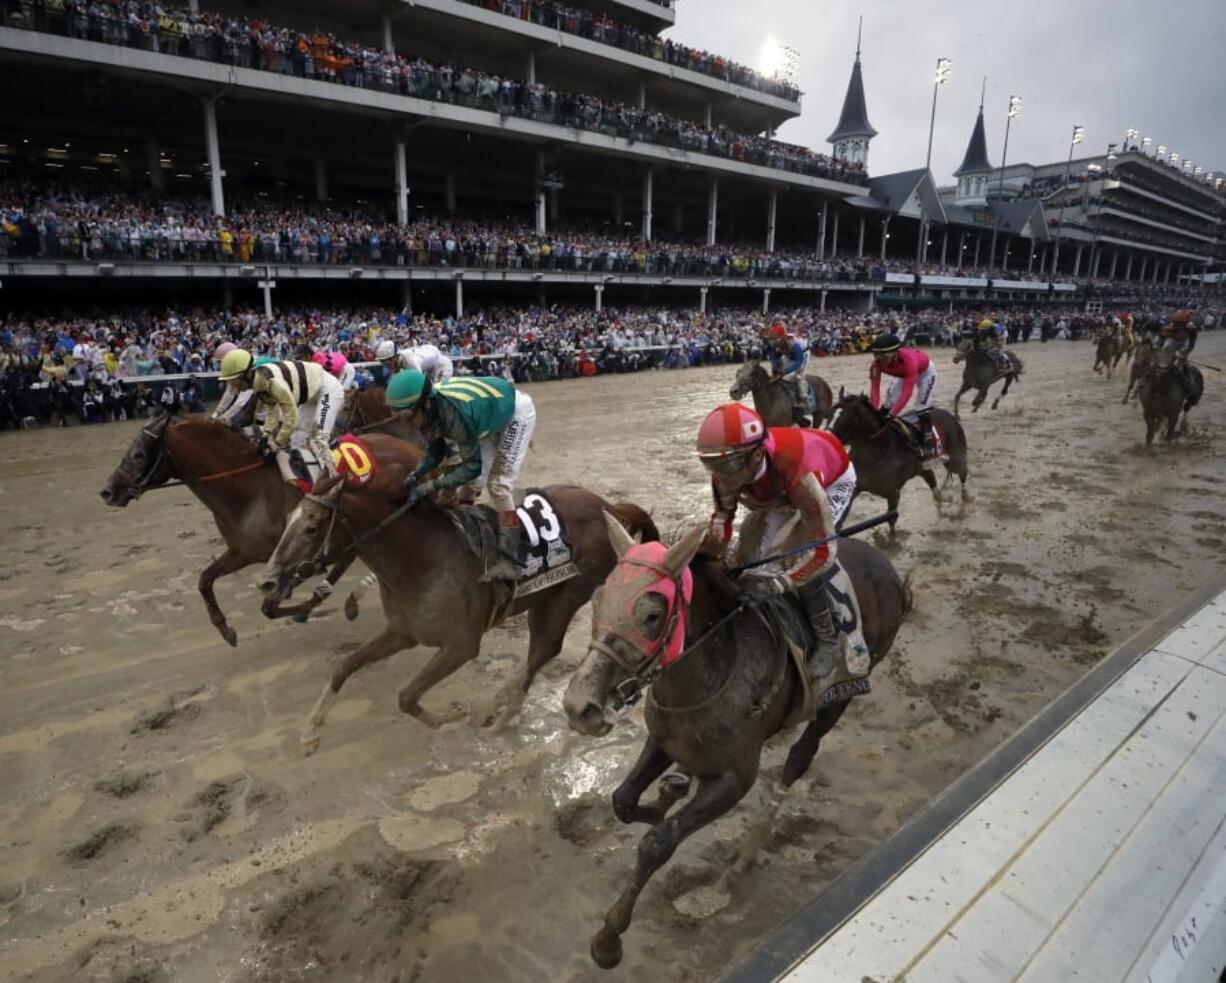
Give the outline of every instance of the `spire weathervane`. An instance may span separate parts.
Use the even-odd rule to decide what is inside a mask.
[[[983,78],[981,93],[980,111],[982,111],[984,107],[986,91],[986,85],[987,77],[986,74]]]
[[[860,15],[858,25],[857,38],[856,61],[860,61],[861,49],[861,42],[863,19],[863,15]]]

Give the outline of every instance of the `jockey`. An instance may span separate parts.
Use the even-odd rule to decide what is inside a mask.
[[[1175,359],[1175,375],[1187,393],[1191,394],[1194,388],[1188,370],[1187,359],[1195,346],[1200,328],[1195,322],[1192,310],[1180,310],[1170,315],[1162,332],[1163,339],[1162,348],[1173,352]]]
[[[1004,371],[1006,367],[1004,363],[1004,347],[1007,334],[1004,325],[997,322],[993,322],[991,318],[985,317],[978,324],[976,334],[976,347],[990,357],[999,371]]]
[[[421,370],[411,369],[396,373],[387,387],[387,404],[395,410],[413,411],[423,434],[431,441],[416,471],[405,480],[405,490],[413,503],[439,490],[470,484],[479,490],[488,484],[491,502],[499,517],[499,549],[522,566],[526,555],[513,493],[535,427],[536,415],[532,399],[503,378],[470,376],[448,379],[435,386]],[[421,483],[421,479],[439,466],[447,468],[441,477]],[[452,449],[460,460],[452,464]]]
[[[302,435],[301,439],[312,451],[320,468],[330,476],[338,473],[328,444],[345,395],[341,384],[315,362],[283,361],[257,366],[252,355],[244,349],[236,349],[223,357],[219,379],[233,389],[249,388],[257,404],[267,408],[267,416],[262,432],[276,455],[277,463],[285,480],[292,483],[297,480],[290,466],[290,446],[295,435]]]
[[[711,475],[715,509],[711,518],[711,537],[727,549],[738,505],[744,505],[750,511],[741,528],[737,551],[738,562],[753,562],[799,539],[807,544],[834,536],[854,497],[857,475],[841,442],[827,431],[791,427],[767,429],[759,414],[737,402],[717,407],[701,424],[697,442],[699,458]],[[837,560],[837,539],[767,567],[776,572],[753,578],[743,591],[751,602],[798,590],[818,641],[815,651],[809,653],[810,670],[815,678],[825,678],[832,669],[840,671],[834,683],[866,677],[870,663],[859,622],[859,609],[850,579]],[[842,617],[837,630],[834,615],[840,604],[850,609],[850,621]],[[799,525],[779,543],[779,535],[799,516]],[[815,579],[822,584],[822,590],[799,590]]]
[[[787,331],[782,323],[775,323],[767,333],[767,352],[774,376],[791,389],[798,416],[803,417],[807,415],[809,396],[809,389],[805,374],[809,356],[806,346],[798,339]]]
[[[452,377],[454,369],[451,359],[433,344],[423,344],[397,350],[393,341],[385,339],[376,347],[375,356],[388,372],[388,379],[403,370],[415,369],[429,376],[433,384]]]
[[[1133,321],[1132,315],[1127,312],[1123,312],[1118,318],[1121,328],[1121,334],[1126,348],[1134,348],[1136,343],[1134,332]]]
[[[356,368],[350,364],[346,356],[340,352],[316,352],[311,359],[317,364],[321,365],[328,374],[338,379],[342,386],[343,390],[348,391],[357,388],[356,377]]]
[[[246,405],[249,395],[240,400],[239,395],[250,391],[224,385],[221,397],[209,418],[230,425]],[[235,343],[228,341],[219,344],[215,349],[212,355],[212,361],[220,366],[226,355],[238,348]]]
[[[896,417],[914,394],[913,411],[927,410],[931,403],[937,378],[934,364],[926,353],[916,348],[902,348],[900,338],[887,332],[874,339],[871,350],[875,358],[870,368],[870,400],[874,409],[880,406],[880,382],[882,373],[894,377],[887,393],[887,410]]]

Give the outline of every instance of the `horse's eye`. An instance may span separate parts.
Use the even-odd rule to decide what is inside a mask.
[[[312,536],[318,532],[318,526],[312,525],[308,525],[305,529],[305,535]]]
[[[144,459],[144,452],[139,450],[138,450],[133,453],[133,459],[139,461]]]

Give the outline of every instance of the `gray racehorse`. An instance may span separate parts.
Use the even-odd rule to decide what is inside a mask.
[[[962,394],[972,389],[977,390],[977,395],[972,404],[972,412],[976,412],[986,399],[991,386],[1000,379],[1005,379],[1005,385],[992,404],[992,409],[996,409],[1000,402],[1008,392],[1012,384],[1023,372],[1022,360],[1012,352],[1003,352],[1001,365],[997,363],[989,354],[978,346],[974,338],[966,338],[958,344],[953,360],[955,364],[965,361],[962,385],[954,399],[954,416],[959,416],[959,401]]]

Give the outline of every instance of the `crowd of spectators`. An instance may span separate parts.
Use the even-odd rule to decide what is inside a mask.
[[[261,19],[150,3],[145,0],[0,0],[6,24],[311,79],[379,90],[417,98],[450,103],[709,154],[808,175],[867,185],[867,176],[861,164],[836,159],[804,147],[736,131],[724,125],[700,122],[586,93],[567,92],[547,85],[351,42],[321,31],[309,33],[272,25]]]
[[[422,217],[402,226],[366,209],[275,204],[260,200],[233,206],[225,219],[214,215],[206,201],[39,183],[0,183],[0,256],[98,260],[427,266],[721,277],[864,281],[872,277],[870,266],[850,259],[817,262],[811,251],[767,250],[746,244],[702,245],[625,237],[578,228],[539,235],[530,227],[506,221]]]
[[[794,101],[799,99],[800,90],[790,82],[765,76],[720,55],[682,45],[654,34],[614,20],[605,14],[551,0],[463,0],[472,5],[616,47],[678,67]]]
[[[299,310],[269,317],[253,311],[190,310],[65,317],[13,317],[0,322],[0,425],[17,425],[29,417],[57,422],[112,418],[178,405],[198,409],[205,390],[194,377],[155,387],[158,376],[194,375],[215,370],[211,354],[222,341],[233,341],[258,354],[279,358],[303,358],[316,351],[342,351],[354,363],[373,362],[375,345],[387,337],[401,345],[430,342],[449,352],[461,373],[506,374],[519,383],[606,373],[742,362],[764,356],[763,335],[771,323],[782,323],[818,357],[864,352],[876,334],[888,330],[919,344],[951,345],[986,316],[1005,325],[1011,342],[1076,338],[1120,311],[1085,314],[1046,305],[1019,305],[1000,310],[914,310],[865,313],[798,308],[770,313],[728,310],[703,314],[660,306],[595,310],[566,307],[488,308],[461,319],[372,308],[349,310]],[[1192,307],[1205,327],[1216,325],[1222,313],[1209,295],[1167,293],[1138,299],[1129,305],[1137,324],[1153,320],[1178,307]],[[360,373],[360,384],[376,383],[378,371],[367,368]]]

